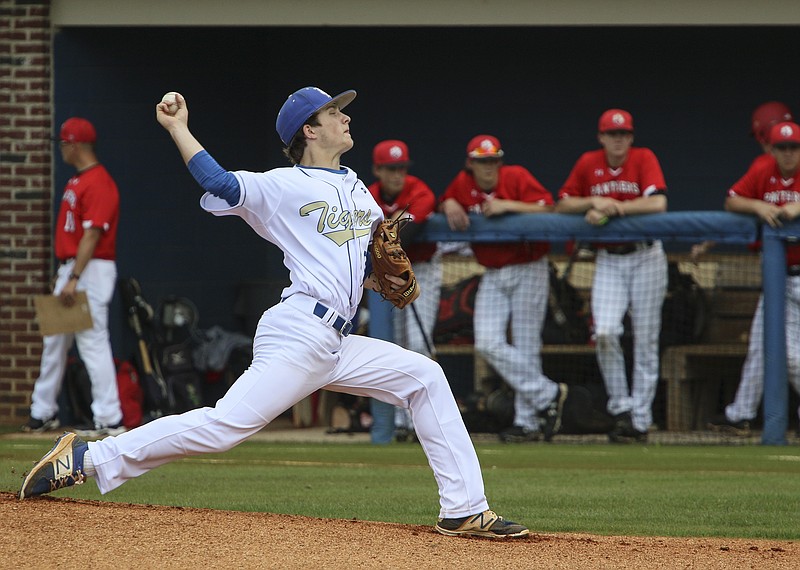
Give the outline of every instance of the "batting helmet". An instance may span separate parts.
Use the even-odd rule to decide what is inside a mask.
[[[762,104],[753,111],[751,123],[751,134],[759,143],[768,144],[772,127],[777,124],[783,122],[793,121],[793,116],[787,105],[781,102],[771,101]]]

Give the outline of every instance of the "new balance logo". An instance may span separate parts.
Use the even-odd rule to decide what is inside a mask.
[[[72,474],[72,453],[64,456],[56,458],[54,466],[54,477],[58,478]]]
[[[497,517],[490,517],[490,520],[484,522],[484,515],[488,513],[484,512],[475,516],[475,517],[469,522],[473,524],[477,524],[478,528],[482,529],[487,529],[493,524]]]

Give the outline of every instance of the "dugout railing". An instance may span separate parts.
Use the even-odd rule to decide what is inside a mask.
[[[800,234],[800,223],[792,222],[781,228],[763,227],[755,217],[716,211],[674,212],[612,219],[606,226],[592,226],[586,223],[581,215],[549,214],[513,214],[494,219],[471,215],[470,229],[462,232],[450,231],[443,215],[437,213],[428,222],[419,239],[433,241],[502,242],[523,240],[528,241],[548,241],[555,244],[573,241],[633,241],[652,239],[688,244],[712,241],[718,244],[736,244],[745,246],[761,239],[763,244],[761,273],[764,293],[764,343],[765,379],[762,445],[785,445],[788,422],[789,393],[788,389],[784,319],[785,297],[785,248],[787,241],[796,241]],[[391,339],[391,306],[370,297],[370,335]]]

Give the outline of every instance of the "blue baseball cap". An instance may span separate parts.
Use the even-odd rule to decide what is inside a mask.
[[[281,108],[276,119],[276,129],[284,145],[289,145],[292,139],[309,118],[321,109],[333,102],[337,104],[340,109],[344,109],[356,96],[356,91],[348,90],[333,97],[316,87],[305,87],[291,94]]]

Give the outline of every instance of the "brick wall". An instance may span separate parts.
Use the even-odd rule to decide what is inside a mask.
[[[49,0],[0,0],[0,424],[21,424],[27,419],[33,383],[38,374],[41,340],[34,318],[32,295],[47,292],[51,273],[51,216],[52,188],[51,171],[53,146],[51,142],[51,53],[50,4]]]

